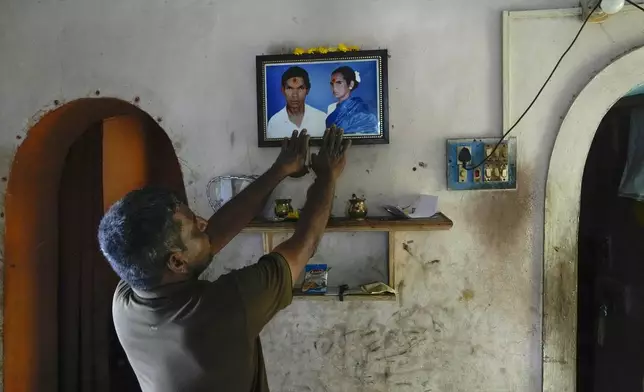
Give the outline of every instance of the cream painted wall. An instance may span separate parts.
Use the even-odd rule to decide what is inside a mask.
[[[540,302],[545,166],[520,161],[518,192],[448,192],[445,188],[444,142],[447,137],[497,136],[502,125],[501,72],[501,10],[575,7],[576,0],[396,1],[253,1],[249,0],[172,2],[164,1],[2,0],[0,20],[0,172],[6,176],[19,136],[58,100],[63,102],[95,94],[131,100],[140,95],[142,108],[162,121],[181,158],[189,197],[198,213],[210,213],[204,190],[210,176],[233,173],[258,174],[272,162],[278,151],[256,148],[254,56],[263,53],[279,53],[295,46],[314,46],[341,42],[390,50],[390,117],[392,142],[389,146],[355,147],[337,191],[338,200],[345,200],[354,192],[365,193],[373,208],[390,197],[423,192],[439,195],[441,210],[455,221],[454,229],[444,233],[410,233],[397,239],[398,246],[407,241],[411,250],[396,268],[402,295],[400,304],[319,303],[296,302],[273,321],[262,334],[270,383],[275,391],[538,391],[541,383]],[[240,236],[216,258],[220,266],[250,263],[261,255],[261,240],[256,236]],[[291,180],[279,187],[277,194],[290,194],[300,201],[309,180]],[[530,146],[542,156],[550,154],[551,144]],[[350,250],[362,253],[367,243]]]

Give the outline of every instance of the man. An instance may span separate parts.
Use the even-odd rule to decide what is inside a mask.
[[[272,116],[268,122],[267,133],[267,138],[279,138],[288,137],[294,128],[299,131],[306,129],[311,137],[321,137],[325,129],[326,114],[304,102],[310,90],[311,86],[307,71],[300,67],[295,66],[290,68],[282,75],[281,84],[281,90],[286,102],[286,106],[278,112]]]
[[[342,130],[326,130],[319,154],[311,156],[311,166],[317,177],[308,191],[305,205],[292,237],[261,258],[256,264],[230,273],[213,282],[198,280],[199,274],[208,266],[212,257],[242,230],[261,209],[274,187],[287,176],[303,176],[308,170],[305,164],[309,139],[306,131],[294,132],[290,140],[285,140],[279,157],[270,169],[221,208],[207,221],[197,216],[169,192],[147,188],[131,192],[109,209],[99,226],[99,240],[102,251],[122,281],[117,286],[113,302],[113,316],[117,334],[144,392],[191,392],[195,391],[266,392],[268,388],[259,334],[264,325],[280,310],[289,305],[292,299],[292,286],[315,250],[322,236],[330,214],[336,180],[343,170],[349,141],[343,142]]]

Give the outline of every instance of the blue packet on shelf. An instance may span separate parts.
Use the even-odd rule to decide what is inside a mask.
[[[307,264],[305,267],[305,272],[304,281],[302,285],[302,293],[316,294],[327,293],[327,288],[328,268],[327,264]]]

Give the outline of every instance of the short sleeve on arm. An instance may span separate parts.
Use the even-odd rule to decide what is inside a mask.
[[[276,313],[290,304],[292,300],[292,278],[289,265],[283,257],[275,252],[262,257],[257,263],[231,273],[234,277],[244,304],[247,322],[248,333],[251,338],[256,337],[265,325],[273,318]]]

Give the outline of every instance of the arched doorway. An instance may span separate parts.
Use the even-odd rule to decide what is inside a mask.
[[[644,81],[644,48],[639,48],[619,58],[595,76],[576,98],[563,121],[554,147],[549,166],[546,190],[545,214],[543,309],[543,390],[550,392],[575,391],[577,360],[578,255],[579,247],[578,239],[580,206],[583,174],[591,144],[603,118],[615,103],[634,87]]]
[[[577,357],[577,390],[598,392],[633,391],[642,389],[642,370],[644,366],[644,337],[641,332],[644,328],[644,265],[641,258],[644,253],[644,203],[637,200],[640,195],[629,180],[622,186],[624,174],[630,180],[640,169],[635,160],[627,167],[630,150],[637,147],[641,140],[636,136],[640,131],[644,117],[644,95],[632,95],[620,99],[608,112],[600,123],[589,152],[583,176],[579,223]]]
[[[129,190],[148,184],[166,187],[175,191],[185,200],[185,192],[180,168],[170,140],[158,124],[138,107],[117,99],[101,98],[75,100],[45,115],[28,133],[15,155],[6,193],[4,344],[4,388],[11,391],[114,390],[115,384],[110,386],[110,372],[117,371],[110,359],[114,360],[114,339],[110,340],[110,325],[111,293],[117,278],[101,258],[96,243],[96,227],[104,209]]]

